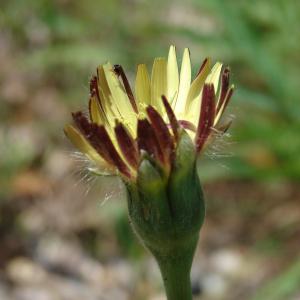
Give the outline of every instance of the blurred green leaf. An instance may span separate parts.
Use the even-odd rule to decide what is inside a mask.
[[[295,293],[299,292],[300,280],[300,259],[298,258],[284,271],[274,279],[272,279],[267,285],[257,292],[255,296],[250,299],[255,300],[283,300],[290,299]]]

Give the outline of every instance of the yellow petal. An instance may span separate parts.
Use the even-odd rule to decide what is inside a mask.
[[[154,105],[161,114],[163,110],[162,105],[161,96],[166,94],[167,78],[167,64],[165,58],[156,58],[154,61],[152,70],[151,79],[151,104]]]
[[[115,168],[114,167],[107,164],[107,163],[96,151],[88,142],[78,130],[71,125],[67,125],[64,127],[64,131],[66,135],[76,148],[81,152],[86,155],[89,159],[93,161],[102,169],[110,169],[112,172]]]
[[[104,114],[103,114],[105,122],[105,126],[108,132],[112,139],[115,139],[114,132],[115,121],[119,116],[118,114],[117,117],[112,109],[111,100],[110,101],[111,95],[109,98],[105,97],[103,92],[100,88],[99,91],[99,92],[101,100],[104,99],[106,99],[102,101],[106,104],[105,105],[103,108],[103,110]]]
[[[116,75],[113,70],[111,63],[106,63],[103,67],[104,72],[110,92],[112,105],[110,106],[114,113],[122,122],[125,121],[131,131],[135,130],[136,119],[136,115],[130,103],[128,96]]]
[[[186,100],[189,90],[191,82],[191,64],[189,50],[190,49],[186,48],[184,50],[181,68],[180,73],[180,77],[179,90],[177,100],[175,106],[175,113],[181,118],[184,113],[185,109]]]
[[[115,120],[117,119],[121,120],[122,118],[117,107],[114,103],[114,99],[112,95],[106,78],[104,69],[102,65],[97,68],[98,76],[98,83],[100,102],[100,106],[97,100],[96,102],[91,102],[91,118],[94,123],[98,117],[98,111],[100,114],[100,120],[101,120],[100,124],[104,124],[109,134],[111,139],[116,146],[117,142],[114,132]]]
[[[107,81],[105,75],[104,70],[102,65],[100,65],[97,70],[98,74],[99,95],[100,97],[101,106],[103,110],[106,120],[110,126],[108,127],[113,127],[115,119],[120,117],[118,111],[116,116],[111,107],[113,106],[112,97]]]
[[[92,122],[99,124],[97,125],[104,124],[105,119],[104,118],[103,113],[101,109],[97,99],[95,97],[91,97],[90,102],[90,114]]]
[[[189,91],[187,98],[186,103],[185,111],[187,115],[188,116],[190,111],[192,111],[199,110],[201,103],[201,91],[203,87],[205,80],[209,74],[211,62],[210,58],[208,58],[206,63],[203,67],[201,71],[194,80],[191,85]],[[188,119],[188,117],[184,118]]]
[[[179,80],[178,65],[177,63],[176,50],[175,46],[171,45],[169,51],[167,65],[167,99],[172,103],[176,96],[178,92]]]
[[[224,100],[224,102],[215,118],[214,123],[214,125],[216,125],[220,119],[224,111],[225,107],[226,100],[225,102]],[[231,85],[228,91],[231,89],[234,89],[234,85]],[[226,98],[227,98],[228,94],[227,92]]]
[[[215,92],[217,94],[219,83],[220,76],[222,69],[222,64],[219,62],[217,62],[213,67],[205,82],[208,83],[213,83]]]
[[[150,104],[151,97],[150,84],[150,80],[147,68],[145,64],[139,64],[137,70],[136,80],[135,85],[135,91],[139,109],[142,103],[149,104]]]
[[[101,89],[107,98],[109,96],[110,92],[109,88],[105,75],[103,65],[100,65],[97,69],[98,84]]]
[[[185,118],[186,118],[196,125],[198,124],[198,120],[200,115],[200,111],[202,96],[202,89],[200,93],[193,101],[188,100],[189,106],[188,110],[187,110]],[[209,68],[205,70],[206,76],[205,83],[213,83],[215,91],[216,94],[218,92],[217,91],[219,83],[220,74],[222,69],[222,64],[218,62],[213,66],[213,67],[208,75],[207,74],[209,70]]]

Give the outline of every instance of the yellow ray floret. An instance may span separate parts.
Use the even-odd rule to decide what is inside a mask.
[[[181,118],[184,113],[185,109],[186,100],[189,90],[191,82],[191,65],[189,49],[185,48],[183,56],[181,68],[180,73],[180,78],[178,96],[175,105],[172,105],[176,114]]]
[[[101,110],[100,106],[96,97],[91,97],[90,102],[90,114],[92,122],[97,123],[95,124],[101,125],[105,124],[105,119],[102,111]]]
[[[171,165],[166,164],[168,156],[174,149],[181,128],[185,129],[195,142],[196,150],[200,153],[211,140],[214,132],[223,131],[224,126],[220,125],[220,120],[233,92],[233,86],[230,86],[229,68],[223,68],[219,61],[211,68],[211,60],[206,57],[193,81],[191,77],[192,71],[190,54],[188,47],[184,49],[179,71],[175,45],[171,45],[169,50],[167,59],[163,56],[154,59],[150,77],[145,64],[138,64],[133,93],[122,66],[106,63],[97,67],[97,76],[93,76],[90,83],[89,118],[81,112],[74,113],[73,118],[76,128],[70,125],[65,126],[65,133],[75,146],[91,160],[101,170],[105,170],[112,174],[120,173],[129,178],[135,178],[137,173],[135,168],[138,166],[141,153],[146,152],[157,159],[170,171]]]
[[[105,170],[109,171],[111,173],[116,173],[116,168],[106,162],[87,141],[81,134],[78,130],[71,125],[67,125],[64,127],[64,131],[66,135],[76,148],[85,155],[89,158],[89,160],[93,161],[99,169],[104,171]]]
[[[218,89],[220,79],[220,75],[222,70],[222,64],[219,62],[217,62],[214,66],[211,71],[208,75],[206,81],[206,83],[212,83],[214,86],[214,90],[217,91]]]
[[[185,110],[185,114],[184,118],[189,120],[193,123],[196,124],[200,111],[199,113],[199,108],[201,104],[201,94],[204,83],[210,71],[211,63],[211,62],[210,58],[207,58],[202,69],[198,74],[192,83],[190,87],[189,92],[187,96]]]
[[[179,83],[179,77],[177,60],[176,55],[176,51],[175,46],[171,46],[169,51],[167,65],[167,93],[166,95],[170,102],[171,103],[177,98]]]
[[[162,114],[163,110],[161,99],[161,96],[166,94],[167,80],[167,66],[166,59],[164,58],[156,58],[154,61],[152,70],[151,81],[151,104],[158,109],[158,110]]]
[[[141,108],[142,104],[150,104],[151,96],[151,91],[149,74],[147,68],[145,64],[139,64],[137,70],[136,80],[135,84],[135,88],[136,98],[138,103],[138,107]]]

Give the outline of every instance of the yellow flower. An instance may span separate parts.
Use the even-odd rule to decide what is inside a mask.
[[[81,112],[72,113],[75,125],[65,125],[65,133],[74,145],[92,161],[99,173],[119,174],[126,180],[136,180],[138,167],[144,155],[147,155],[157,162],[167,174],[171,171],[174,154],[181,131],[185,129],[194,141],[195,149],[198,154],[209,141],[215,131],[221,132],[229,127],[220,125],[220,119],[233,93],[233,86],[229,84],[229,68],[222,69],[222,64],[217,62],[212,68],[210,58],[205,59],[193,81],[191,79],[191,65],[189,49],[185,48],[179,73],[175,47],[171,45],[167,59],[162,57],[155,58],[150,76],[145,64],[138,65],[135,83],[135,93],[133,93],[124,71],[120,65],[113,66],[109,63],[97,67],[97,75],[92,77],[90,84],[89,117]]]

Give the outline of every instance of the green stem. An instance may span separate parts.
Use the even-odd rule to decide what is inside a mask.
[[[191,264],[190,257],[185,257],[179,256],[181,257],[173,257],[157,258],[158,263],[160,268],[163,279],[167,297],[168,300],[192,300],[192,291],[191,287],[190,274]]]

